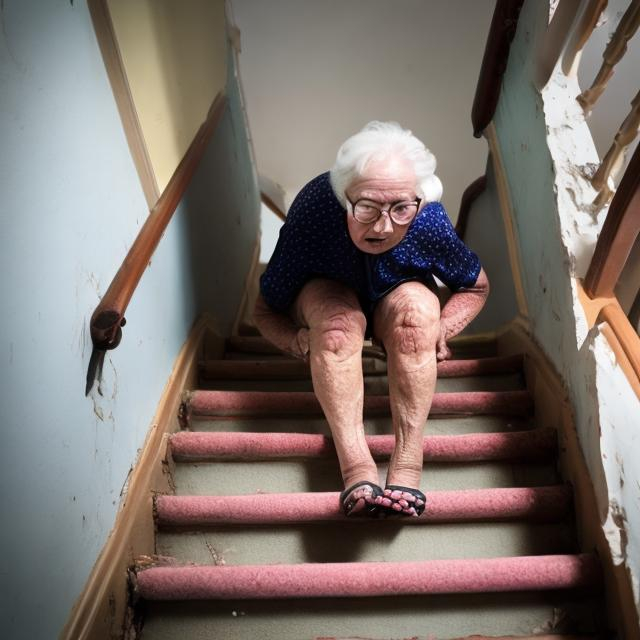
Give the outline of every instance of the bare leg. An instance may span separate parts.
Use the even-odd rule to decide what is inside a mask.
[[[437,297],[426,286],[416,282],[408,282],[400,285],[384,298],[376,308],[374,326],[375,336],[384,344],[387,354],[387,361],[391,410],[396,443],[389,467],[386,484],[415,488],[419,487],[423,463],[423,430],[432,403],[437,374],[436,365],[436,347],[440,333],[440,305]]]
[[[309,327],[311,372],[314,390],[330,427],[337,452],[345,488],[362,481],[378,483],[377,468],[366,443],[363,422],[363,407],[364,389],[361,356],[366,324],[366,320],[354,292],[337,282],[318,279],[307,283],[296,300],[296,320],[304,326]]]

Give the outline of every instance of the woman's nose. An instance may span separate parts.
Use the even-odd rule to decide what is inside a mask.
[[[393,232],[393,226],[388,212],[382,211],[380,216],[373,226],[373,230],[378,233],[387,232]]]

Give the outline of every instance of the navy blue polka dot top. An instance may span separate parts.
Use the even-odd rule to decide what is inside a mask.
[[[265,301],[274,310],[286,313],[306,282],[318,276],[343,282],[356,292],[365,313],[370,313],[378,300],[403,281],[416,280],[430,286],[434,285],[434,275],[453,291],[475,284],[481,268],[478,257],[459,239],[443,206],[438,202],[429,203],[418,213],[401,242],[388,251],[377,255],[364,253],[354,245],[349,236],[345,210],[334,194],[327,172],[312,180],[299,192],[289,210],[286,221],[281,228],[276,248],[260,281],[260,290]]]

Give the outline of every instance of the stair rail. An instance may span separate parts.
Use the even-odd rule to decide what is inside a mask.
[[[515,34],[519,15],[524,0],[497,0],[492,19],[480,71],[472,108],[472,121],[474,136],[479,138],[492,119],[499,99],[502,77],[506,69],[511,42]]]
[[[85,394],[89,393],[95,380],[100,374],[105,352],[116,348],[120,343],[122,336],[122,328],[126,323],[125,312],[136,288],[153,255],[155,250],[200,162],[208,143],[222,116],[226,105],[226,98],[223,93],[219,93],[214,100],[204,122],[199,129],[180,163],[174,172],[166,188],[152,209],[103,297],[91,316],[90,329],[93,348],[87,374]]]

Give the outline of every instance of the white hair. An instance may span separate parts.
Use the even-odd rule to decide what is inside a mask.
[[[363,175],[368,163],[374,159],[379,160],[391,157],[401,157],[411,162],[416,178],[417,196],[422,197],[423,203],[441,200],[443,190],[442,183],[435,174],[436,158],[410,130],[403,129],[397,122],[389,122],[371,121],[361,131],[353,135],[342,144],[338,151],[335,163],[330,173],[330,181],[336,196],[343,206],[346,206],[346,190],[355,180]]]

